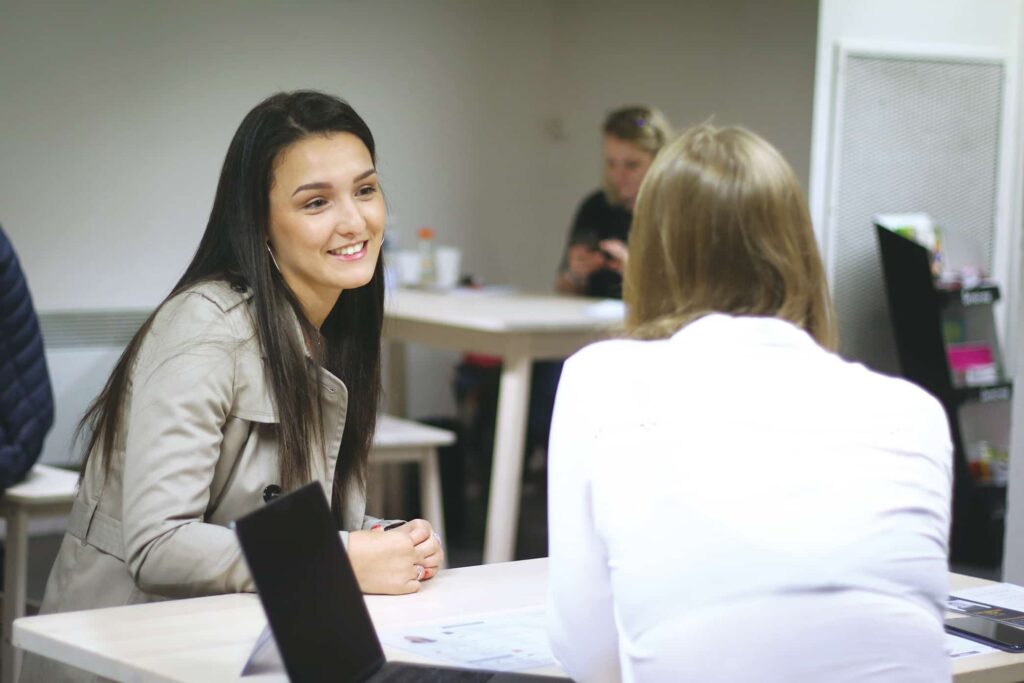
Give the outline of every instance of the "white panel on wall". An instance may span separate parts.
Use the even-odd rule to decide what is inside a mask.
[[[122,310],[118,311],[88,311],[43,313],[39,316],[55,401],[55,422],[46,439],[41,461],[48,464],[62,465],[80,462],[82,456],[81,443],[75,443],[75,433],[78,423],[91,402],[95,399],[104,386],[124,348],[149,315],[150,310]]]
[[[938,55],[931,51],[917,55],[904,49],[887,53],[874,47],[870,50],[840,49],[837,61],[831,174],[825,241],[841,337],[841,353],[882,371],[898,375],[899,368],[893,343],[875,234],[870,217],[876,213],[925,212],[932,215],[940,226],[948,266],[976,265],[991,273],[994,265],[1005,71],[1003,62],[990,56]]]

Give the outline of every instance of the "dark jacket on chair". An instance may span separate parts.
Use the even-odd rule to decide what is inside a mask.
[[[12,245],[0,227],[0,491],[23,479],[40,455],[45,435],[52,425],[54,417],[54,402],[40,328],[25,279]]]

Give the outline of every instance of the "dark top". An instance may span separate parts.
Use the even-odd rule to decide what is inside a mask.
[[[600,240],[615,239],[627,243],[632,219],[632,212],[621,206],[609,204],[603,190],[598,190],[585,198],[577,210],[567,245],[584,244],[596,249]],[[622,299],[622,275],[610,269],[600,269],[589,276],[583,294],[592,297]],[[562,262],[563,272],[567,264],[567,251]]]
[[[0,227],[0,490],[20,481],[31,468],[41,453],[44,438],[54,419],[53,395],[45,358],[41,332],[26,283],[11,243]]]

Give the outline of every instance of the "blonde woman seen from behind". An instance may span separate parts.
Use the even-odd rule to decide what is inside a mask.
[[[554,652],[569,675],[579,681],[743,681],[814,682],[950,680],[941,618],[946,594],[952,451],[946,416],[936,400],[906,381],[880,375],[835,356],[835,323],[824,274],[802,193],[791,168],[771,145],[747,130],[703,125],[688,131],[658,154],[639,192],[625,281],[628,339],[600,342],[569,359],[559,384],[549,450],[549,628]]]

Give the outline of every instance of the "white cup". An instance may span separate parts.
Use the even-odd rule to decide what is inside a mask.
[[[416,286],[420,284],[421,268],[421,259],[418,252],[409,250],[401,250],[394,252],[393,263],[397,273],[399,285],[407,286]]]
[[[435,251],[436,285],[442,289],[453,289],[458,285],[460,277],[461,250],[455,247],[445,246],[438,246]]]

